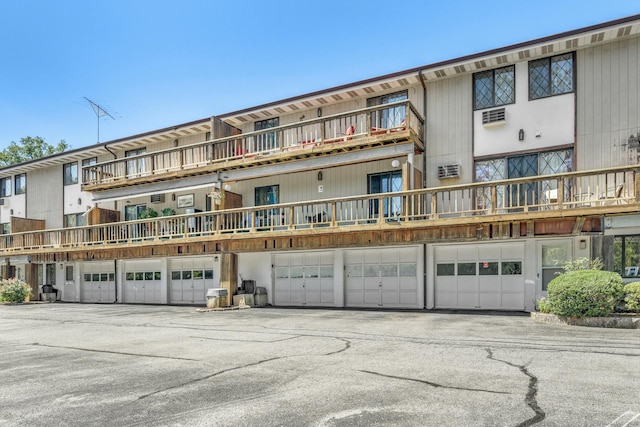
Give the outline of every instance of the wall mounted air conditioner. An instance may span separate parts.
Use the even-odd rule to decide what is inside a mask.
[[[460,164],[450,164],[448,165],[438,166],[438,179],[458,178],[460,175]]]
[[[163,203],[165,200],[165,194],[154,194],[150,196],[150,202],[153,203]]]
[[[500,109],[495,109],[482,112],[482,123],[484,127],[500,126],[506,124],[506,113],[505,108],[498,108]]]
[[[1,198],[0,201],[0,206],[5,207],[3,208],[8,208],[9,206],[9,199],[5,198]]]

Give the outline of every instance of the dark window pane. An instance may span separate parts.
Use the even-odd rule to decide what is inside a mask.
[[[179,271],[172,271],[171,274],[171,279],[174,280],[180,280],[181,278],[181,272]]]
[[[474,89],[475,109],[481,109],[493,106],[494,105],[493,94],[494,90],[493,71],[487,71],[474,74]]]
[[[203,278],[203,271],[201,270],[194,270],[193,273],[193,279],[198,280],[204,279]]]
[[[522,273],[522,263],[518,261],[519,262],[513,262],[509,261],[507,262],[502,262],[502,275],[521,275]]]
[[[96,282],[100,281],[100,274],[96,273],[95,272],[92,276],[92,281]]]
[[[154,280],[161,280],[161,272],[154,272]]]
[[[126,274],[126,280],[134,280],[135,278],[135,276],[133,272],[129,272],[127,273]]]
[[[455,264],[453,263],[444,263],[442,264],[437,264],[436,267],[436,275],[439,276],[454,276],[455,274]]]
[[[144,280],[144,273],[142,272],[136,272],[135,275],[135,279],[136,281],[140,281]]]
[[[102,273],[100,276],[100,281],[104,281],[103,282],[108,280],[108,274],[106,273]]]
[[[91,282],[91,274],[84,274],[84,281],[87,282]]]
[[[192,276],[192,272],[189,270],[186,270],[182,271],[182,279],[185,280],[190,280]]]
[[[469,263],[458,263],[458,276],[475,276],[476,274],[476,264],[475,262],[471,262]]]
[[[153,280],[154,274],[153,276],[153,272],[145,272],[144,275],[144,279],[147,280]]]
[[[479,264],[478,262],[479,275],[484,275],[482,276],[491,275],[498,275],[498,262],[480,262]]]
[[[204,278],[207,279],[213,279],[213,270],[205,270],[204,273]]]

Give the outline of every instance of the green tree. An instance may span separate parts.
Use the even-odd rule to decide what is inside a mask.
[[[27,136],[21,139],[19,144],[12,141],[8,147],[0,151],[0,166],[9,166],[63,152],[70,147],[63,139],[56,146],[46,143],[44,139],[38,136],[34,137]]]

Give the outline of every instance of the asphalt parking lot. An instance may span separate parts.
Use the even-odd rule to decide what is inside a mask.
[[[640,426],[640,332],[636,330],[602,329],[539,324],[522,315],[264,308],[219,312],[197,312],[194,307],[113,305],[54,304],[0,305],[0,426],[147,426],[390,426]]]

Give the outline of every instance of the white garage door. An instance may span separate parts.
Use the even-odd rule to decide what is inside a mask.
[[[274,262],[275,293],[274,298],[274,305],[286,306],[334,306],[334,252],[310,252],[307,253],[276,254]]]
[[[125,261],[125,268],[124,293],[124,303],[142,303],[155,304],[164,303],[162,296],[162,288],[163,284],[161,266],[161,262],[149,260],[150,261]]]
[[[417,269],[418,248],[413,247],[398,248],[355,250],[345,252],[345,264],[346,276],[345,280],[346,292],[346,306],[353,307],[419,308],[419,300]]]
[[[113,303],[116,301],[115,268],[113,262],[93,262],[82,264],[83,272],[81,284],[80,301],[87,303]]]
[[[210,258],[189,258],[170,260],[170,302],[174,304],[206,304],[206,297],[207,289],[219,287],[214,282],[214,261],[212,257]]]
[[[524,310],[524,278],[523,274],[524,252],[524,242],[516,243],[495,243],[476,245],[452,245],[435,247],[435,308],[470,309],[513,310]]]

